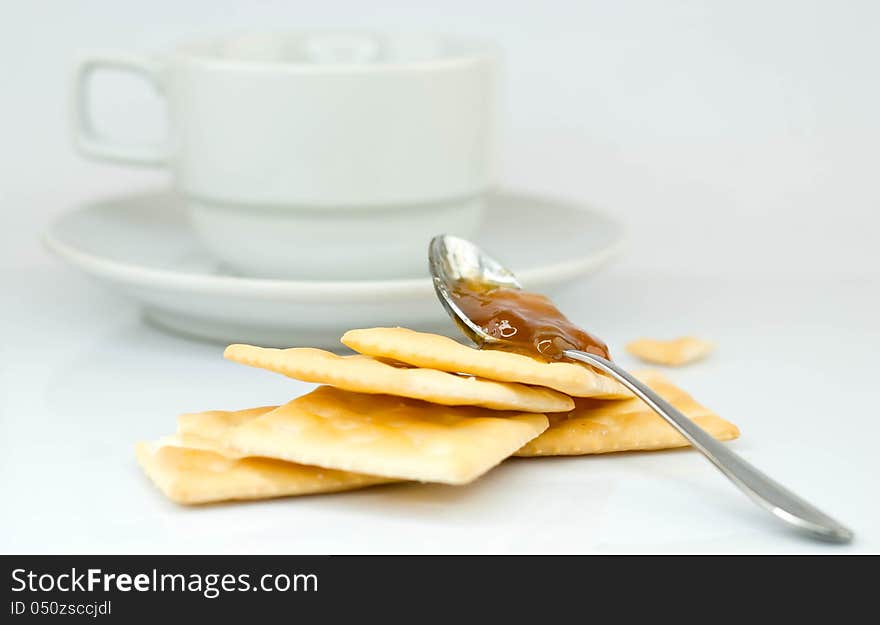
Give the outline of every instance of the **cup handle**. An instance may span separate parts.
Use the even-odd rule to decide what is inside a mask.
[[[75,147],[82,154],[91,158],[148,166],[159,166],[167,163],[167,148],[163,145],[127,145],[103,138],[96,131],[89,108],[88,87],[91,76],[99,70],[110,70],[132,72],[145,78],[157,91],[162,92],[159,64],[153,59],[122,54],[88,55],[77,62],[73,77],[71,96],[71,125]]]

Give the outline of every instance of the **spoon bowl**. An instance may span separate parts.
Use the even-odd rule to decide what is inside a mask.
[[[513,273],[497,261],[483,252],[479,247],[467,240],[449,235],[437,235],[431,241],[429,247],[429,266],[434,288],[442,306],[466,336],[479,346],[504,342],[486,333],[480,325],[473,322],[456,304],[451,291],[456,283],[467,283],[481,285],[485,287],[502,287],[516,289],[522,289],[521,285]]]

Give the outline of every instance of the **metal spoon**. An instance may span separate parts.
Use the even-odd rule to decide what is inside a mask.
[[[583,351],[567,350],[563,353],[566,358],[588,364],[606,373],[620,382],[677,430],[753,501],[779,519],[814,537],[831,542],[844,543],[850,542],[854,535],[852,531],[762,473],[719,442],[686,416],[630,374],[605,358]],[[429,247],[429,264],[435,289],[442,305],[466,336],[480,346],[504,341],[487,334],[481,327],[466,316],[451,297],[451,289],[456,282],[463,280],[473,283],[518,289],[522,287],[512,272],[468,241],[448,235],[439,235],[432,240]]]

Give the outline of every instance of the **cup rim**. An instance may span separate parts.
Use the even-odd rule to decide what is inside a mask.
[[[495,63],[501,56],[500,47],[493,41],[474,37],[432,32],[412,31],[386,31],[359,29],[322,29],[281,30],[248,30],[186,41],[175,46],[170,55],[174,59],[193,66],[205,68],[279,72],[297,74],[356,73],[378,73],[400,71],[420,71],[447,70],[485,63]],[[268,37],[303,36],[308,35],[336,35],[392,38],[416,38],[431,39],[463,47],[460,52],[428,59],[394,61],[378,63],[310,63],[225,57],[210,54],[209,48],[247,37],[264,36]]]

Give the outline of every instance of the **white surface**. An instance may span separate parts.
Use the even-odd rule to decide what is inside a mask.
[[[2,303],[13,331],[3,341],[4,368],[5,401],[0,441],[1,495],[8,513],[1,516],[0,551],[75,552],[509,552],[731,551],[810,552],[879,551],[876,447],[880,429],[875,407],[877,290],[864,283],[750,283],[689,279],[642,280],[603,274],[558,301],[562,307],[607,339],[625,364],[633,363],[620,352],[621,343],[643,333],[662,337],[690,331],[718,340],[719,350],[711,359],[671,375],[698,398],[741,427],[743,435],[733,447],[774,477],[854,527],[859,541],[849,548],[828,547],[789,534],[745,498],[696,453],[680,451],[573,458],[511,460],[471,486],[405,485],[347,494],[192,509],[178,507],[165,500],[141,474],[134,461],[132,443],[171,433],[176,413],[213,408],[233,409],[286,401],[309,387],[284,377],[226,362],[219,346],[188,342],[142,324],[133,309],[54,268],[15,279],[28,281],[30,296]]]
[[[419,251],[413,260],[415,279],[332,282],[252,279],[231,274],[202,249],[185,217],[182,202],[162,189],[100,200],[65,214],[48,228],[43,242],[61,259],[142,305],[149,320],[184,334],[228,343],[246,342],[267,346],[307,345],[340,350],[339,338],[346,330],[358,327],[399,325],[421,330],[450,329],[446,314],[438,304],[427,270],[427,240],[443,230],[440,224],[414,243]],[[618,223],[580,203],[507,191],[493,195],[488,202],[483,224],[473,239],[515,270],[527,287],[549,293],[594,271],[620,250],[623,233]],[[343,256],[349,241],[369,232],[359,231],[328,232],[319,243]],[[549,249],[533,245],[535,239],[559,241]]]
[[[336,2],[314,3],[156,0],[150,3],[15,3],[4,14],[0,61],[5,83],[0,152],[0,330],[0,498],[0,552],[318,551],[661,551],[880,552],[878,430],[876,380],[880,309],[880,189],[876,183],[880,140],[880,83],[875,79],[880,6],[872,2],[563,2],[521,3],[456,0],[433,4]],[[223,362],[216,347],[168,336],[140,323],[134,308],[85,281],[43,252],[36,241],[46,222],[75,203],[164,182],[163,175],[78,161],[67,141],[66,97],[72,58],[82,48],[157,50],[186,37],[282,24],[436,30],[496,38],[507,51],[502,183],[606,206],[631,225],[632,245],[618,264],[560,298],[561,306],[617,347],[635,336],[697,332],[720,343],[713,359],[673,375],[699,399],[743,427],[735,448],[778,479],[854,527],[858,542],[844,549],[802,541],[773,526],[699,457],[690,452],[511,462],[470,487],[400,486],[342,496],[180,511],[162,500],[133,466],[132,442],[166,433],[178,411],[283,400],[304,388],[290,381]],[[160,106],[139,84],[95,82],[107,131],[143,140],[161,136]]]

